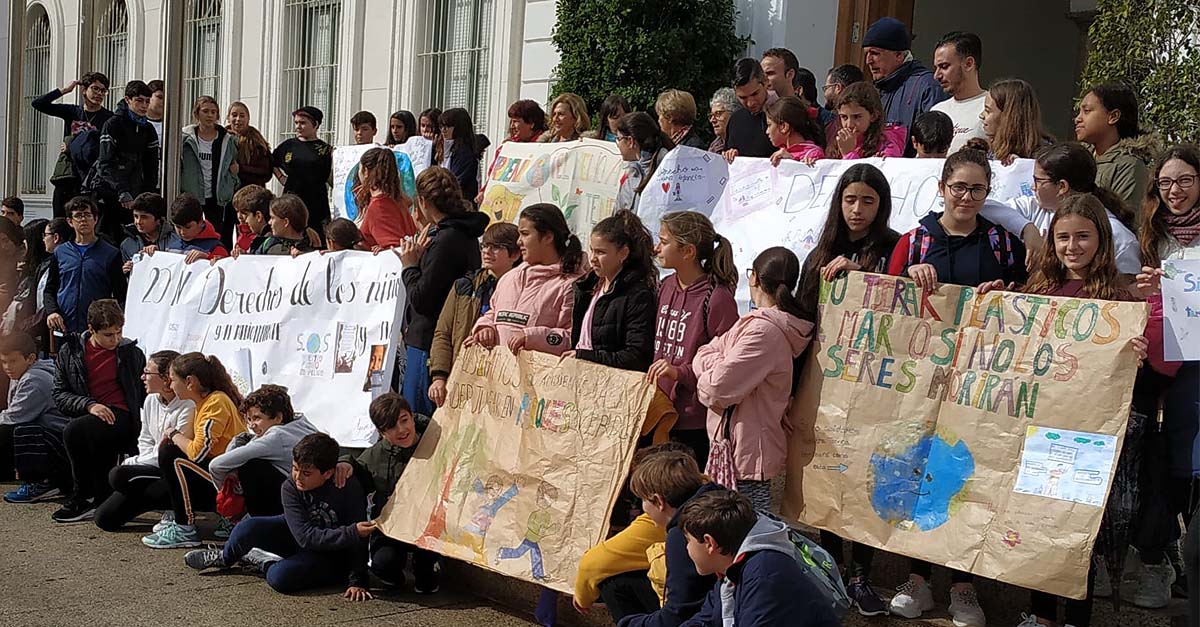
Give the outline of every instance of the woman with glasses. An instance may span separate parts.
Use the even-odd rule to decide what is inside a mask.
[[[641,194],[656,170],[668,153],[676,145],[657,125],[651,116],[643,111],[624,115],[619,121],[616,139],[622,158],[626,163],[626,169],[620,180],[615,209],[636,211]]]
[[[1024,245],[1006,230],[982,217],[979,213],[989,193],[992,172],[984,151],[968,147],[955,153],[945,160],[939,187],[945,206],[945,212],[928,214],[920,220],[920,225],[901,237],[890,257],[888,274],[911,277],[925,291],[944,283],[975,287],[986,282],[1003,281],[1005,286],[1027,280]],[[890,613],[912,619],[935,608],[929,584],[932,566],[925,561],[911,560],[909,580],[902,585],[890,604]],[[968,573],[953,570],[949,609],[956,624],[985,625],[984,614],[979,605],[973,585],[973,577]]]
[[[715,138],[707,150],[720,154],[726,150],[727,124],[732,114],[739,106],[734,90],[730,88],[723,88],[715,92],[710,102],[709,122],[713,129]]]

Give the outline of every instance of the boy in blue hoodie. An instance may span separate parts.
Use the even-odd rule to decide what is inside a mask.
[[[359,483],[355,481],[347,482],[343,488],[336,487],[333,478],[339,452],[338,442],[326,434],[316,433],[304,437],[294,448],[290,481],[285,481],[281,489],[284,511],[283,515],[244,518],[234,529],[223,550],[211,548],[189,551],[185,556],[185,564],[197,570],[215,567],[228,567],[241,562],[261,571],[272,589],[283,594],[292,594],[349,580],[344,597],[356,601],[371,599],[367,567],[367,539],[375,530],[375,524],[366,520],[366,501]]]
[[[699,573],[688,552],[685,535],[679,524],[679,512],[685,505],[707,493],[724,488],[711,482],[701,473],[693,456],[680,451],[666,451],[650,455],[634,470],[629,487],[642,501],[643,510],[657,526],[666,529],[665,557],[667,568],[664,603],[660,609],[650,604],[658,600],[647,578],[612,578],[600,585],[601,597],[620,627],[678,627],[698,612],[715,580],[711,573]]]
[[[785,524],[757,514],[746,497],[734,491],[721,490],[702,495],[685,505],[679,515],[679,523],[687,542],[686,550],[698,574],[719,576],[719,581],[709,593],[698,613],[685,623],[683,627],[721,627],[725,625],[788,625],[794,627],[836,627],[842,624],[832,606],[804,574],[798,550],[791,541]]]
[[[0,412],[0,462],[6,470],[14,467],[23,483],[19,488],[5,494],[4,501],[11,503],[32,503],[55,497],[61,492],[52,480],[58,478],[63,485],[68,481],[69,475],[62,463],[66,455],[50,456],[44,455],[46,446],[57,446],[61,452],[63,432],[68,420],[59,410],[53,399],[54,363],[49,360],[38,360],[36,342],[28,335],[21,332],[0,338],[0,365],[10,380],[7,408]]]

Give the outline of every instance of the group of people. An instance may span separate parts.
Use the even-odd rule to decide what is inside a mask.
[[[1034,592],[1024,625],[1089,625],[1093,597],[1120,596],[1127,549],[1138,549],[1134,605],[1162,608],[1185,581],[1196,604],[1196,566],[1180,566],[1181,521],[1190,525],[1195,560],[1200,364],[1165,361],[1162,354],[1161,262],[1200,256],[1200,152],[1192,145],[1165,146],[1139,125],[1137,95],[1123,84],[1097,85],[1080,101],[1074,141],[1058,142],[1042,129],[1038,99],[1027,82],[1008,78],[981,88],[982,41],[972,33],[952,32],[935,43],[932,71],[913,59],[904,24],[886,17],[869,27],[862,42],[871,81],[853,64],[830,69],[818,108],[815,78],[783,47],[737,62],[732,85],[712,96],[712,141],[699,130],[694,96],[673,88],[658,96],[653,117],[613,94],[601,105],[597,130],[582,98],[562,93],[547,107],[522,99],[509,107],[509,141],[614,140],[627,163],[615,211],[585,234],[573,234],[560,207],[544,203],[524,207],[515,224],[493,223],[478,210],[483,139],[464,110],[397,112],[389,118],[384,145],[363,153],[355,176],[356,219],[329,220],[330,146],[317,137],[323,113],[306,105],[292,113],[296,136],[271,150],[240,103],[231,104],[223,127],[217,102],[201,97],[183,134],[180,195],[169,202],[156,192],[162,85],[131,81],[116,115],[102,109],[108,79],[95,73],[35,101],[35,107],[64,119],[64,167],[55,171],[56,219],[25,222],[20,198],[4,198],[0,230],[0,359],[11,386],[0,419],[0,471],[23,481],[4,500],[23,504],[65,495],[56,522],[89,520],[110,531],[151,510],[163,513],[144,543],[153,548],[200,547],[197,512],[216,512],[224,550],[196,548],[184,560],[195,569],[247,565],[264,573],[273,589],[288,592],[347,580],[347,598],[370,598],[369,572],[386,585],[401,586],[410,552],[418,593],[438,589],[434,556],[388,538],[372,525],[437,407],[447,402],[447,379],[462,347],[551,353],[642,373],[655,386],[627,496],[614,514],[616,533],[583,556],[573,601],[582,611],[601,599],[619,625],[692,626],[761,621],[766,624],[836,625],[836,612],[796,569],[801,558],[781,525],[757,513],[772,511],[772,487],[785,473],[791,401],[820,316],[819,283],[855,269],[909,277],[925,290],[944,283],[1056,296],[1149,302],[1153,315],[1134,347],[1142,359],[1124,441],[1083,601],[1068,600],[1060,621],[1058,598]],[[121,334],[126,277],[145,254],[184,252],[189,263],[245,254],[302,255],[319,249],[397,254],[406,291],[403,375],[369,409],[381,439],[372,449],[348,454],[294,411],[286,390],[268,384],[243,396],[215,357],[164,351],[147,356]],[[727,158],[856,159],[878,156],[944,159],[938,188],[944,207],[904,235],[890,229],[892,194],[886,177],[873,165],[857,163],[840,176],[817,247],[803,261],[784,246],[761,251],[745,274],[754,307],[742,316],[735,301],[734,246],[698,211],[667,214],[652,234],[636,214],[642,190],[667,153],[678,145],[711,150]],[[912,560],[909,578],[887,602],[870,583],[875,549],[825,532],[820,542],[844,567],[850,603],[860,614],[917,617],[934,608],[929,563]],[[991,201],[992,161],[1034,158],[1031,198]],[[985,625],[970,573],[953,572],[949,608],[957,625]],[[432,164],[408,183],[393,147],[419,135],[432,143]],[[350,120],[357,144],[375,144],[376,118],[362,111]],[[82,86],[83,106],[52,104]],[[274,175],[285,191],[277,197],[266,186]]]

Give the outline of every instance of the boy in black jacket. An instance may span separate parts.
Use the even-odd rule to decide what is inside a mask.
[[[144,401],[145,389],[140,380],[146,364],[146,357],[135,342],[122,337],[124,315],[118,303],[110,298],[94,301],[88,308],[88,331],[81,335],[67,334],[57,355],[53,397],[60,411],[71,420],[63,431],[63,442],[73,478],[73,494],[52,517],[57,522],[74,522],[92,519],[96,507],[113,492],[107,476],[122,454],[136,449],[136,439],[140,431],[140,411]]]
[[[667,565],[665,601],[661,608],[636,607],[635,599],[655,598],[648,579],[625,579],[622,584],[645,587],[641,590],[615,590],[601,586],[601,597],[621,627],[677,627],[698,612],[715,579],[710,573],[699,574],[687,550],[687,542],[679,522],[679,511],[688,503],[704,494],[724,488],[707,480],[701,473],[693,456],[680,451],[667,451],[650,455],[635,470],[631,478],[630,488],[642,501],[643,509],[657,525],[667,529],[665,557]]]
[[[118,106],[114,116],[105,123],[101,132],[98,160],[83,181],[83,191],[96,194],[102,205],[101,230],[115,246],[122,241],[123,225],[132,222],[131,208],[135,197],[146,191],[156,191],[158,184],[159,150],[160,146],[157,132],[146,117],[149,108],[152,92],[145,82],[134,80],[126,85],[124,98]]]

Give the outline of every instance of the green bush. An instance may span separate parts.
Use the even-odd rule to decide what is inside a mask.
[[[1081,94],[1094,85],[1105,82],[1122,82],[1131,86],[1139,96],[1142,111],[1141,126],[1157,131],[1171,142],[1200,142],[1200,96],[1197,91],[1200,81],[1200,4],[1193,0],[1098,0],[1095,20],[1089,30],[1090,52],[1081,80]]]
[[[557,0],[557,24],[552,38],[561,55],[553,95],[572,91],[582,97],[594,118],[603,99],[612,92],[625,96],[633,109],[652,112],[655,99],[661,91],[671,88],[687,91],[695,97],[699,111],[697,126],[707,126],[708,100],[716,90],[731,84],[734,63],[749,41],[736,35],[734,22],[736,14],[733,0]]]

